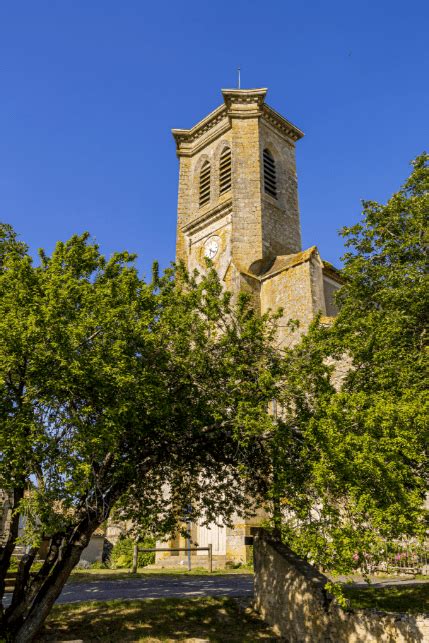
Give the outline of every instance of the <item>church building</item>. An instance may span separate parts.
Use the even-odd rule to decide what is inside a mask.
[[[305,332],[314,316],[333,317],[336,313],[333,294],[340,284],[338,273],[331,265],[323,262],[315,246],[302,250],[295,152],[295,145],[303,136],[303,132],[265,103],[267,89],[222,89],[224,103],[191,128],[173,130],[179,161],[179,179],[176,259],[184,261],[189,270],[205,271],[205,256],[210,258],[226,288],[234,293],[244,290],[251,294],[257,308],[261,313],[283,309],[283,318],[279,323],[280,341],[289,345]],[[247,561],[251,542],[251,528],[259,522],[256,518],[244,524],[237,519],[234,528],[193,525],[191,539],[201,547],[212,543],[214,556],[218,563]],[[158,560],[159,564],[171,564],[185,558],[163,554]],[[287,320],[299,320],[299,331],[292,336],[287,325]],[[171,547],[185,546],[184,539],[169,542]]]

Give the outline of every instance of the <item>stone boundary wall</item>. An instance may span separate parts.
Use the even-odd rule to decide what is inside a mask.
[[[373,610],[343,610],[324,588],[329,579],[296,555],[286,546],[275,540],[265,530],[257,529],[254,538],[255,596],[254,606],[266,622],[272,626],[277,635],[283,637],[290,643],[357,643],[366,642],[412,643],[429,642],[429,615],[391,614]]]

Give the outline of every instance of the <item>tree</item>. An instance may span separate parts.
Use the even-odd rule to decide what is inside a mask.
[[[403,187],[384,205],[370,201],[363,202],[362,222],[342,230],[348,250],[344,257],[343,285],[338,293],[339,315],[330,327],[323,326],[318,319],[300,345],[285,356],[287,375],[277,397],[287,411],[274,438],[274,449],[278,463],[277,492],[284,506],[284,537],[300,553],[324,566],[344,573],[365,566],[383,556],[387,541],[405,537],[424,538],[428,522],[424,504],[428,478],[428,395],[425,385],[427,366],[427,224],[429,213],[429,155],[423,154],[413,162],[413,171]]]
[[[185,504],[192,504],[194,516],[228,515],[240,506],[245,510],[249,497],[256,498],[266,484],[263,433],[273,427],[267,411],[278,361],[271,344],[274,327],[268,318],[258,318],[244,296],[234,305],[228,293],[223,293],[215,271],[209,265],[206,277],[190,275],[180,266],[159,278],[156,269],[151,284],[139,278],[131,255],[120,252],[107,261],[86,234],[58,243],[51,257],[40,251],[40,264],[35,266],[26,248],[5,225],[0,240],[0,488],[9,490],[13,498],[13,513],[5,545],[0,548],[0,593],[3,598],[5,578],[18,537],[19,514],[27,519],[23,541],[30,549],[20,562],[11,605],[1,612],[2,632],[17,641],[29,641],[37,633],[95,529],[107,519],[113,506],[127,495],[158,530],[173,528]],[[32,572],[41,537],[50,537],[49,552],[39,571]]]

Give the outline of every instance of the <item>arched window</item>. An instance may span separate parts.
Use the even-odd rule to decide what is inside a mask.
[[[210,191],[211,171],[210,164],[207,160],[203,165],[200,172],[199,189],[199,206],[202,207],[210,201]]]
[[[268,194],[274,198],[277,198],[277,189],[276,170],[274,158],[268,149],[264,149],[263,154],[264,185],[264,191]]]
[[[219,194],[223,194],[231,189],[231,149],[228,147],[222,151],[220,158],[219,167]]]

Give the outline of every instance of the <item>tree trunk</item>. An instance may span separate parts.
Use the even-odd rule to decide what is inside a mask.
[[[39,550],[38,546],[31,548],[30,552],[24,555],[19,564],[11,605],[11,612],[25,597],[25,593],[29,580],[31,567]]]
[[[24,495],[24,484],[20,487],[14,489],[12,493],[13,499],[11,510],[12,511],[12,515],[9,526],[7,539],[5,545],[0,548],[0,602],[2,601],[5,589],[5,581],[6,575],[9,569],[11,559],[15,546],[18,535],[19,525],[19,513],[15,511]]]
[[[27,643],[33,640],[41,628],[53,605],[60,594],[71,572],[79,560],[83,550],[87,545],[94,531],[108,517],[111,506],[119,495],[119,490],[112,487],[109,496],[103,496],[104,504],[102,511],[97,510],[83,519],[81,523],[74,526],[70,526],[66,533],[57,533],[53,538],[48,556],[34,580],[30,582],[22,601],[11,611],[7,610],[3,621],[10,639],[17,643]]]
[[[59,556],[61,544],[65,537],[65,533],[57,533],[52,538],[48,554],[41,568],[24,593],[19,602],[15,601],[6,609],[5,616],[5,621],[10,628],[16,628],[18,623],[23,622],[24,618],[41,588],[51,572]]]
[[[27,616],[24,621],[14,633],[14,639],[15,643],[29,643],[34,638],[41,628],[53,605],[60,594],[71,572],[79,560],[80,556],[85,544],[81,544],[77,545],[73,544],[66,547],[62,560],[58,561],[52,573],[46,581],[44,586],[35,600]]]

